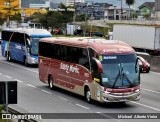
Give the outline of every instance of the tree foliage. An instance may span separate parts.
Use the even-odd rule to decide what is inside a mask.
[[[134,4],[135,0],[126,0],[126,4],[129,6]]]
[[[8,13],[2,16],[4,16],[4,20],[8,20],[6,19],[9,18],[9,20],[16,20],[18,22],[22,21],[21,20],[21,19],[20,15],[15,12],[18,11],[18,5],[13,5],[13,1],[14,2],[18,0],[5,0],[5,4],[4,2],[5,6],[4,8],[1,8],[7,12],[4,13]],[[12,14],[15,13],[15,15]],[[8,23],[9,25],[9,22]]]
[[[4,23],[5,19],[3,17],[3,13],[0,12],[0,25],[2,25]]]
[[[66,26],[63,26],[67,24],[65,23],[72,22],[73,20],[73,11],[69,11],[68,9],[69,8],[64,5],[64,4],[60,4],[59,7],[59,9],[63,9],[65,11],[51,11],[48,9],[47,13],[43,14],[39,13],[35,13],[28,19],[33,22],[41,23],[43,27],[47,28],[51,27],[52,29],[57,28],[61,28]]]
[[[130,6],[134,4],[135,0],[126,0],[126,3],[129,7],[129,16],[128,16],[130,20],[130,13],[131,9],[130,11]]]

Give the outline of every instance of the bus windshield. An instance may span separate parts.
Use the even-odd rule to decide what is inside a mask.
[[[31,45],[31,53],[32,55],[36,55],[37,56],[38,55],[38,51],[39,41],[40,38],[32,38]]]
[[[129,55],[109,55],[111,56],[105,55],[101,56],[100,60],[102,64],[103,69],[102,78],[102,86],[110,88],[128,88],[139,85],[139,69],[137,65],[138,65],[135,54],[131,54]]]

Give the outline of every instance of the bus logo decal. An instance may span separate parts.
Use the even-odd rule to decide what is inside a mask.
[[[65,64],[61,63],[60,65],[60,69],[61,69],[75,73],[79,74],[79,68],[76,66]]]
[[[21,49],[23,48],[19,45],[15,44],[15,48],[17,49]]]

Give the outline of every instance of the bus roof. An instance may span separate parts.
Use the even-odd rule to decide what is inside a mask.
[[[98,38],[88,38],[90,37],[86,38],[87,37],[80,38],[82,37],[76,38],[58,38],[53,37],[49,38],[44,38],[39,41],[44,42],[57,44],[73,46],[78,47],[89,47],[95,50],[97,53],[102,54],[126,54],[130,53],[131,54],[135,53],[134,49],[129,45],[121,41],[117,40],[109,40]]]
[[[16,32],[23,33],[24,33],[30,36],[33,35],[50,35],[51,37],[51,33],[48,31],[44,29],[31,29],[33,28],[29,29],[24,28],[26,29],[22,28],[20,28],[12,29],[8,28],[10,29],[3,29],[2,31]]]

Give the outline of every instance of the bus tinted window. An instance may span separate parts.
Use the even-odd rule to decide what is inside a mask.
[[[10,38],[12,34],[12,32],[2,31],[2,40],[7,40],[7,42]]]
[[[56,44],[52,44],[41,42],[40,41],[39,48],[40,50],[39,51],[40,55],[45,57],[61,60],[68,62],[79,64],[83,66],[84,66],[89,69],[89,63],[88,52],[86,48],[73,47],[69,46],[62,45]]]
[[[24,39],[24,34],[19,33],[15,32],[12,37],[11,41],[18,43],[25,44]]]

